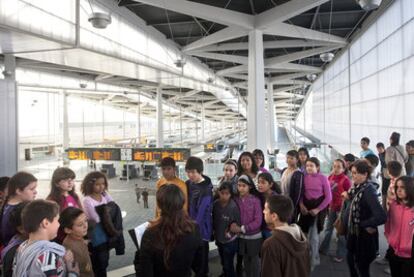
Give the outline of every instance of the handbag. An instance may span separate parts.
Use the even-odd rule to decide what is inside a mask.
[[[346,228],[343,216],[344,212],[346,209],[346,203],[345,200],[342,204],[341,209],[339,213],[337,218],[333,224],[337,234],[337,236],[341,236],[346,235]]]

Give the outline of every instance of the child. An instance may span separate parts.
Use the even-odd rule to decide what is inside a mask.
[[[1,251],[1,259],[3,266],[2,270],[3,272],[3,277],[12,277],[13,271],[13,261],[17,250],[21,243],[27,239],[27,235],[24,231],[21,219],[21,215],[24,208],[29,202],[22,202],[17,205],[15,209],[11,212],[9,220],[12,227],[16,229],[17,231],[16,235],[13,236],[6,247]]]
[[[289,222],[293,223],[297,222],[297,219],[300,212],[300,208],[299,206],[300,200],[303,196],[304,190],[304,175],[302,171],[298,168],[299,158],[299,152],[295,150],[291,150],[286,153],[286,159],[287,167],[281,170],[281,181],[280,179],[281,186],[281,190],[283,195],[290,197],[294,205],[294,211],[291,218]]]
[[[319,249],[319,233],[322,231],[325,218],[327,212],[327,208],[332,199],[331,190],[327,177],[323,175],[319,172],[320,168],[320,163],[318,159],[312,156],[306,163],[306,170],[307,174],[305,176],[304,183],[305,191],[302,199],[300,203],[301,215],[298,223],[302,230],[304,232],[308,235],[311,251],[311,270],[313,271],[314,267],[320,264]]]
[[[368,155],[373,154],[371,155],[375,155],[375,153],[369,148],[370,140],[368,137],[363,137],[360,142],[360,145],[362,150],[360,154],[360,158],[364,158]]]
[[[66,252],[63,246],[49,241],[56,237],[59,226],[59,206],[54,202],[43,200],[34,200],[23,209],[22,215],[22,219],[24,231],[28,234],[29,239],[23,242],[17,251],[15,261],[15,267],[12,275],[16,277],[37,276],[78,276],[79,272],[77,266],[74,266],[73,255],[70,251]]]
[[[8,192],[1,210],[0,216],[1,230],[0,234],[1,234],[2,245],[7,245],[10,240],[18,231],[10,225],[9,219],[11,211],[15,209],[19,203],[26,201],[32,201],[35,199],[37,192],[37,180],[32,174],[25,172],[19,172],[12,176],[8,182],[7,188]]]
[[[255,161],[253,154],[249,152],[243,152],[239,157],[237,165],[238,170],[237,174],[238,176],[245,175],[249,176],[254,182],[254,183],[257,189],[258,181],[257,176],[261,173]]]
[[[259,195],[251,178],[246,175],[241,175],[238,180],[238,192],[239,196],[235,199],[240,209],[241,225],[235,223],[231,224],[230,230],[235,233],[238,233],[240,237],[239,244],[239,254],[243,256],[244,269],[247,277],[256,277],[260,276],[260,262],[259,257],[262,241],[262,235],[261,231],[262,219],[263,216]]]
[[[307,149],[308,148],[302,147],[300,149],[299,147],[298,154],[299,159],[298,164],[298,168],[303,172],[301,173],[306,174],[306,162],[310,157],[309,153]]]
[[[204,168],[203,166],[203,162],[200,158],[194,157],[190,157],[187,161],[185,167],[186,173],[189,179],[186,183],[188,190],[189,212],[190,217],[198,223],[202,239],[202,243],[193,263],[192,269],[196,272],[196,276],[204,277],[208,276],[209,269],[208,266],[208,259],[209,247],[208,242],[210,241],[212,233],[212,198],[213,200],[212,191],[212,184],[210,178],[202,174]]]
[[[397,179],[402,176],[402,170],[403,168],[401,164],[397,161],[392,161],[387,164],[388,175],[389,173],[390,179],[390,185],[387,192],[387,210],[389,205],[389,204],[395,200],[396,200],[395,189],[395,184]]]
[[[4,177],[0,177],[0,208],[3,204],[3,202],[7,193],[7,184],[10,178],[5,176]]]
[[[388,253],[388,258],[392,277],[414,276],[414,266],[412,262],[412,239],[414,232],[414,226],[413,222],[414,216],[414,179],[411,177],[405,176],[397,179],[394,191],[396,195],[396,199],[390,202],[388,213],[388,218],[385,227],[385,235],[390,246]]]
[[[259,169],[259,171],[268,173],[269,172],[265,167],[264,169],[265,163],[265,159],[263,151],[259,149],[255,149],[252,153],[254,157],[254,160],[256,164]]]
[[[352,164],[356,161],[356,157],[353,154],[349,153],[344,155],[343,159],[345,163],[345,167],[346,167],[345,173],[350,180],[352,180],[351,168]]]
[[[69,168],[65,167],[61,167],[56,169],[53,173],[51,181],[51,190],[47,198],[49,200],[56,202],[59,206],[61,211],[68,207],[82,208],[79,198],[75,190],[75,183],[74,183],[76,176],[74,172]]]
[[[232,186],[233,194],[236,194],[237,192],[237,178],[238,180],[237,173],[237,163],[236,161],[232,159],[228,159],[224,164],[224,169],[223,167],[224,174],[219,183],[219,187],[222,183],[227,182],[231,182]]]
[[[234,267],[234,258],[238,249],[238,242],[237,235],[230,231],[230,225],[235,222],[240,226],[240,214],[238,206],[233,199],[232,186],[232,182],[223,182],[218,189],[219,198],[214,202],[213,209],[213,225],[214,235],[218,249],[224,274],[227,277],[235,277],[236,275]]]
[[[269,173],[260,173],[258,177],[258,190],[260,194],[261,206],[263,211],[263,209],[267,198],[273,195],[277,195],[281,194],[281,190],[279,186],[273,179],[272,175]],[[271,236],[271,230],[263,219],[261,228],[262,230],[262,235],[264,239],[266,239]]]
[[[108,239],[102,226],[100,223],[100,218],[94,207],[96,207],[113,201],[112,197],[108,193],[108,184],[106,176],[102,172],[95,171],[86,175],[81,185],[81,191],[84,196],[83,203],[84,210],[87,218],[97,224],[94,229],[93,236],[91,243],[91,258],[93,270],[96,276],[106,276],[106,270],[109,260],[109,256]]]
[[[65,167],[61,167],[56,169],[53,173],[51,180],[51,190],[49,194],[46,199],[52,201],[56,202],[59,206],[61,212],[68,207],[73,207],[82,208],[79,198],[75,190],[75,180],[76,176],[74,172],[69,168]],[[61,245],[65,237],[65,233],[62,228],[59,228],[58,234],[55,241]]]
[[[179,187],[181,191],[182,191],[185,198],[184,206],[183,208],[185,212],[188,212],[188,197],[187,186],[185,182],[176,176],[176,164],[174,159],[170,157],[166,157],[161,160],[160,165],[162,173],[162,178],[157,182],[156,186],[156,190],[158,191],[160,187],[166,184],[173,184]],[[156,206],[156,215],[157,219],[160,215],[160,212],[158,206]]]
[[[342,206],[342,193],[349,190],[351,186],[351,183],[348,177],[344,174],[345,168],[345,162],[340,159],[335,159],[333,165],[333,169],[332,173],[328,178],[331,185],[332,197],[332,201],[329,206],[328,219],[326,222],[324,238],[321,244],[320,248],[320,252],[325,255],[328,253],[332,235],[334,227],[334,223],[340,214]],[[336,252],[336,256],[334,258],[334,262],[342,262],[344,257],[346,256],[346,241],[344,236],[338,236],[338,244]]]
[[[290,198],[276,195],[267,198],[263,212],[265,220],[268,225],[273,226],[273,235],[263,243],[261,252],[262,262],[262,277],[301,277],[310,276],[309,244],[305,236],[296,224],[289,225],[288,222],[292,215],[293,211],[293,204]]]
[[[88,228],[88,224],[86,214],[80,209],[73,207],[69,207],[61,213],[59,221],[62,228],[66,234],[65,238],[62,245],[68,250],[72,251],[74,257],[74,261],[78,263],[80,273],[80,277],[93,277],[94,275],[87,245],[84,238],[87,234]]]

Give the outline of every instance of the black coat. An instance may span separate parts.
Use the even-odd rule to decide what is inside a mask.
[[[100,205],[95,207],[96,211],[100,218],[102,224],[105,231],[108,236],[108,248],[111,249],[115,247],[116,255],[121,255],[125,254],[125,242],[123,234],[123,222],[121,210],[119,206],[113,201],[106,204]]]

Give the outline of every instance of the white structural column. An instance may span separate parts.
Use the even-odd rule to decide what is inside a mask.
[[[67,150],[65,149],[69,148],[69,132],[68,113],[68,95],[66,91],[64,91],[62,92],[63,104],[63,118],[62,131],[63,137],[62,142],[63,150]]]
[[[201,139],[202,143],[205,143],[205,109],[204,104],[203,102],[201,109]]]
[[[266,147],[265,124],[265,115],[264,111],[265,105],[264,70],[263,36],[262,30],[253,30],[249,32],[249,51],[248,74],[249,77],[248,84],[247,128],[247,150],[251,151],[257,148],[262,149]]]
[[[162,89],[163,88],[159,87],[157,89],[157,106],[156,110],[157,128],[157,138],[156,143],[157,141],[157,147],[161,148],[164,147],[163,130],[164,132],[163,123],[162,96]]]
[[[267,84],[267,95],[268,115],[268,150],[273,151],[275,148],[276,139],[275,136],[275,127],[276,129],[275,122],[275,113],[273,95],[273,84],[269,82]]]
[[[15,77],[15,72],[16,64],[15,57],[11,55],[4,55],[4,68],[5,76],[4,80],[0,80],[0,127],[2,131],[0,133],[0,176],[11,176],[18,171],[18,124],[17,115],[18,111],[17,106],[17,87]]]

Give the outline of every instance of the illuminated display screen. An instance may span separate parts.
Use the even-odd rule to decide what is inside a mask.
[[[124,161],[159,162],[162,158],[167,157],[172,157],[175,161],[180,162],[186,161],[190,157],[191,153],[190,149],[184,148],[113,148],[70,148],[66,150],[69,160],[101,160]]]
[[[205,144],[204,147],[204,152],[215,152],[216,150],[215,144],[211,143],[207,144]]]

